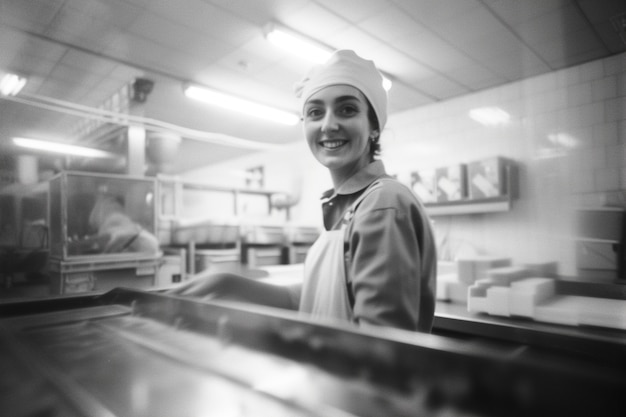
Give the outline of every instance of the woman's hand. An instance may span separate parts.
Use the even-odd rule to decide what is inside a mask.
[[[229,286],[229,280],[233,280],[237,278],[236,275],[228,273],[219,273],[203,274],[202,273],[196,275],[184,284],[167,291],[168,294],[205,298],[208,299],[221,297],[226,293]]]
[[[276,286],[253,279],[226,272],[198,274],[189,281],[179,286],[168,291],[168,294],[203,298],[205,300],[217,298],[240,301],[293,310],[298,309],[297,302],[293,301],[289,291],[286,287]]]

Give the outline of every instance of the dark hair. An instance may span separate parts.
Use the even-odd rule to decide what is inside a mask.
[[[377,130],[379,133],[378,135],[370,140],[370,147],[369,151],[371,160],[380,155],[381,151],[380,138],[380,131],[378,119],[373,107],[368,99],[366,98],[368,109],[367,117],[373,130]]]

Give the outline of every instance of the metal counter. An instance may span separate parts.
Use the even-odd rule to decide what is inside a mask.
[[[559,325],[538,322],[520,317],[500,317],[468,312],[466,306],[458,304],[437,301],[433,333],[467,339],[474,338],[479,338],[483,340],[500,341],[518,347],[547,350],[553,351],[557,354],[574,356],[586,360],[603,363],[609,366],[619,367],[626,370],[626,332],[620,330],[587,326],[583,327]]]
[[[491,351],[449,338],[382,328],[364,330],[331,322],[312,321],[296,313],[230,302],[205,302],[134,290],[116,289],[104,294],[67,297],[0,305],[0,412],[8,416],[222,416],[340,416],[456,416],[623,415],[625,407],[626,372],[599,364],[547,353],[540,359]]]

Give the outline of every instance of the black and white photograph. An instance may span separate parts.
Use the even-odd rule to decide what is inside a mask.
[[[0,415],[8,417],[577,417],[626,415],[626,2],[619,0],[0,0]]]

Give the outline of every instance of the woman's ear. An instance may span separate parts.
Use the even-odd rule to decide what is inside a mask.
[[[373,129],[375,130],[372,130],[369,136],[371,140],[378,138],[379,136],[379,131],[377,129]]]

